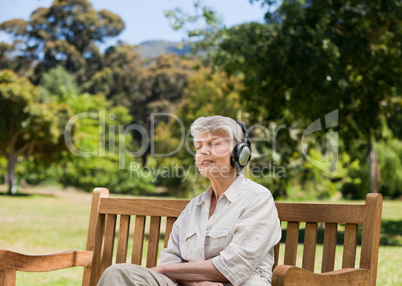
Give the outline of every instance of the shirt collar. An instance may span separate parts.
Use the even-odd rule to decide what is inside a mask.
[[[246,180],[243,174],[240,174],[230,186],[222,195],[224,195],[230,202],[234,202],[237,199],[239,192],[241,189],[244,181]]]
[[[243,174],[240,174],[229,187],[222,195],[224,196],[231,202],[235,201],[238,196],[238,193],[240,190],[244,181],[246,180]],[[212,186],[209,186],[207,190],[201,195],[201,198],[197,205],[198,205],[202,203],[209,204],[213,190],[212,191]]]

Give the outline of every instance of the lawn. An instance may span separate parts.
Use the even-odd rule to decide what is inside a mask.
[[[67,190],[63,191],[50,187],[38,189],[25,189],[23,193],[15,197],[4,196],[4,186],[0,191],[0,248],[8,249],[23,253],[36,254],[76,249],[81,250],[85,249],[91,198],[90,194]],[[377,285],[402,285],[402,276],[398,273],[402,267],[402,212],[402,201],[384,201],[381,242],[379,257]],[[82,267],[43,273],[28,273],[18,272],[17,277],[17,285],[28,285],[32,286],[41,285],[81,285]],[[317,260],[321,259],[322,247],[318,245],[317,254]],[[340,268],[340,255],[336,262],[335,268]],[[301,264],[302,247],[299,247],[300,259],[298,263]],[[342,246],[337,246],[337,253],[342,253]]]

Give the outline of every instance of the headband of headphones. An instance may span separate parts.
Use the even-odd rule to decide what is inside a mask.
[[[241,127],[243,132],[245,135],[245,140],[244,138],[243,142],[248,144],[249,145],[250,145],[249,138],[249,132],[245,125],[242,122],[236,121]]]

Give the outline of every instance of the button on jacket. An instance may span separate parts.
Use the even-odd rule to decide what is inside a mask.
[[[219,198],[213,215],[208,219],[212,192],[212,186],[205,192],[191,200],[174,224],[167,248],[161,251],[160,264],[207,260],[211,260],[217,269],[234,285],[263,286],[270,285],[274,260],[274,246],[279,242],[281,235],[281,228],[277,212],[272,195],[268,189],[246,178],[241,173],[232,184]]]

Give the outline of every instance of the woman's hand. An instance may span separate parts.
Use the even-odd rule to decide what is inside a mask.
[[[179,284],[183,286],[222,286],[225,285],[219,282],[205,281],[180,281]]]
[[[161,274],[163,274],[163,267],[161,266],[157,266],[150,268],[150,269]]]

